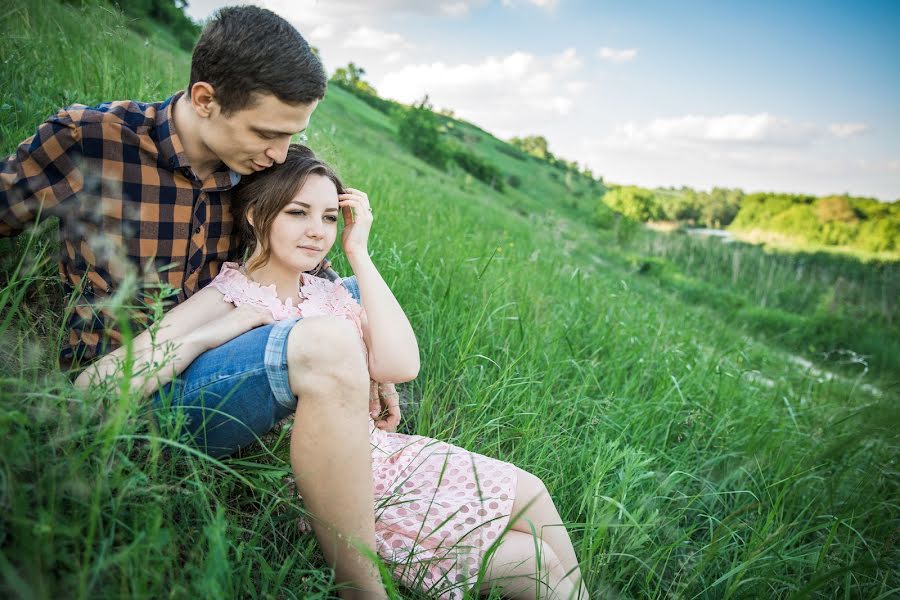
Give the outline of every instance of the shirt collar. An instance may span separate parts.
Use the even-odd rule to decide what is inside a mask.
[[[184,95],[185,91],[180,91],[167,99],[160,105],[157,111],[156,132],[157,142],[160,148],[163,158],[173,170],[180,170],[191,179],[195,178],[189,162],[184,151],[184,148],[175,128],[174,110],[177,101]],[[241,178],[241,175],[222,164],[202,183],[204,188],[212,190],[224,190],[229,189],[237,185]]]
[[[185,92],[181,91],[166,99],[157,109],[155,132],[158,144],[162,152],[162,156],[173,170],[190,166],[185,155],[183,146],[178,135],[175,130],[174,121],[174,108],[177,101]]]

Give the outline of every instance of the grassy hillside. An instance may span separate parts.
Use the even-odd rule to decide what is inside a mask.
[[[347,92],[333,87],[313,117],[309,145],[337,165],[345,181],[369,192],[376,214],[372,254],[409,314],[422,346],[422,373],[402,391],[408,401],[404,430],[437,437],[514,462],[544,478],[571,530],[593,594],[627,598],[887,598],[897,593],[898,525],[896,373],[829,373],[780,348],[747,323],[735,327],[732,311],[684,295],[672,286],[690,276],[715,288],[728,284],[699,269],[659,278],[626,225],[599,230],[584,217],[580,198],[546,166],[517,159],[500,141],[464,123],[468,146],[523,182],[501,193],[458,171],[440,172],[413,157],[398,143],[394,121]],[[312,538],[294,527],[301,508],[281,483],[289,470],[284,436],[219,463],[182,448],[172,427],[149,428],[145,404],[126,389],[94,390],[83,396],[51,368],[55,327],[52,246],[23,236],[3,246],[6,278],[0,293],[0,350],[5,367],[0,384],[0,584],[6,597],[329,597],[335,593]],[[188,56],[137,37],[118,16],[101,7],[14,0],[0,18],[0,53],[8,59],[0,69],[0,151],[9,152],[45,116],[69,101],[93,102],[117,98],[161,99],[186,82]]]

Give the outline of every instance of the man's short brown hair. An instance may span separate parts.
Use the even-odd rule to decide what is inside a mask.
[[[321,62],[301,34],[287,21],[269,10],[254,6],[236,6],[221,8],[205,27],[193,51],[189,89],[196,83],[202,81],[213,86],[216,100],[226,114],[253,106],[257,94],[271,94],[287,104],[309,104],[324,97],[327,78]]]

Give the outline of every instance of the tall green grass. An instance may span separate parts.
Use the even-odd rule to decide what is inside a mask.
[[[629,598],[887,598],[897,594],[897,394],[890,386],[878,396],[861,388],[867,379],[822,377],[789,361],[784,352],[734,327],[732,314],[687,302],[660,280],[642,276],[612,237],[570,218],[566,185],[534,165],[521,172],[523,186],[500,194],[461,174],[436,172],[402,150],[390,119],[340,89],[332,89],[313,117],[309,144],[337,165],[344,179],[369,192],[376,214],[371,252],[408,313],[421,343],[421,376],[402,391],[411,402],[403,428],[514,462],[544,478],[571,530],[592,594]],[[0,295],[0,330],[5,368],[0,383],[0,566],[3,593],[11,597],[179,597],[326,598],[336,593],[313,538],[295,528],[301,508],[282,483],[288,471],[285,433],[225,461],[211,460],[178,443],[177,423],[154,426],[141,399],[119,388],[79,393],[51,366],[59,314],[29,312],[28,306],[53,290],[35,287],[52,280],[52,245],[27,234],[3,249],[10,265]],[[0,52],[19,61],[2,74],[2,105],[18,97],[16,122],[3,117],[3,151],[8,151],[62,101],[53,90],[81,88],[85,102],[117,98],[161,98],[184,83],[187,62],[184,54],[144,47],[116,15],[101,7],[14,1],[3,17]],[[114,82],[95,68],[105,62]]]
[[[896,385],[900,366],[900,308],[897,303],[900,292],[900,263],[888,261],[862,261],[851,255],[773,251],[740,242],[726,243],[714,238],[706,238],[677,233],[663,234],[647,231],[635,232],[620,247],[637,268],[685,301],[708,306],[721,313],[732,315],[735,325],[761,335],[792,351],[815,358],[845,372],[856,374],[870,370],[889,386]]]

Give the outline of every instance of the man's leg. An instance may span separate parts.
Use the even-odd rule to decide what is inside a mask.
[[[373,481],[367,414],[368,406],[369,376],[360,338],[354,325],[345,319],[322,317],[300,320],[288,336],[287,359],[291,391],[298,399],[291,441],[291,461],[298,487],[313,518],[313,525],[327,562],[334,567],[337,581],[353,587],[341,593],[343,598],[387,598],[376,566],[356,548],[365,548],[375,553]]]

